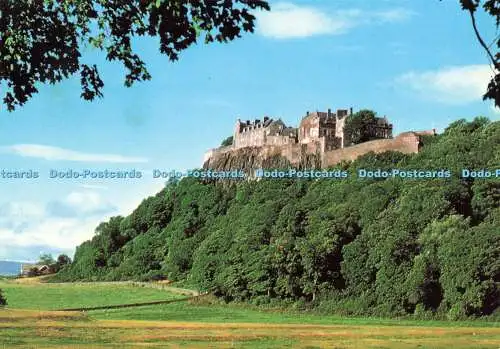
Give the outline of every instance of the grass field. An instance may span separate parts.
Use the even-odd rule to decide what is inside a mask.
[[[48,311],[60,307],[89,306],[111,304],[144,302],[162,299],[173,299],[183,296],[163,290],[120,284],[53,284],[0,282],[0,288],[5,289],[10,307],[0,311],[0,348],[145,348],[308,348],[391,348],[452,348],[456,349],[483,348],[500,348],[500,328],[497,323],[479,322],[398,321],[367,318],[345,318],[288,312],[267,311],[234,305],[209,304],[205,302],[193,301],[133,308],[93,311],[86,313]]]
[[[0,282],[0,289],[4,290],[7,299],[11,308],[21,309],[44,310],[55,310],[59,309],[98,306],[123,304],[141,302],[158,301],[179,298],[183,296],[157,289],[144,287],[137,287],[125,284],[100,283],[88,284],[51,284],[29,283],[19,283],[11,281]]]
[[[352,317],[348,318],[335,315],[321,315],[316,313],[276,310],[267,310],[253,306],[233,304],[222,305],[218,304],[207,304],[191,301],[163,305],[145,306],[133,308],[105,310],[91,311],[92,318],[107,320],[131,320],[154,321],[193,321],[217,323],[233,322],[237,323],[244,322],[277,324],[281,323],[298,324],[343,324],[364,325],[411,326],[444,327],[452,325],[463,327],[495,327],[500,325],[494,322],[476,321],[467,321],[453,322],[441,321],[401,320],[377,318],[373,317],[356,318]]]

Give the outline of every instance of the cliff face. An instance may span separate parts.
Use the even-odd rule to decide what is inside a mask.
[[[286,157],[279,152],[274,152],[273,149],[264,149],[260,147],[248,147],[231,151],[227,151],[219,153],[215,153],[203,163],[203,169],[230,170],[242,170],[248,173],[252,170],[263,168],[288,168],[292,167],[297,168],[321,168],[321,158],[320,154],[301,154],[292,162]]]

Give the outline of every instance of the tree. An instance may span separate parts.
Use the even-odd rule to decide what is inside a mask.
[[[495,43],[493,42],[489,45],[485,42],[478,30],[475,15],[477,10],[481,5],[486,12],[488,14],[495,18],[497,30],[497,34],[500,23],[500,5],[498,0],[488,0],[484,1],[478,0],[459,0],[463,10],[468,12],[470,16],[473,29],[476,37],[478,41],[487,54],[488,59],[493,67],[492,74],[494,75],[488,85],[487,90],[483,97],[483,101],[489,99],[494,101],[495,105],[500,108],[500,52],[493,54],[490,47]],[[500,35],[495,38],[497,48],[500,48]]]
[[[6,306],[7,305],[7,301],[5,297],[4,298],[3,293],[1,289],[0,290],[0,307]]]
[[[226,138],[226,139],[222,141],[221,145],[222,147],[227,146],[229,146],[233,144],[233,136],[230,136]]]
[[[38,265],[45,265],[49,267],[49,273],[56,273],[60,270],[59,259],[62,256],[64,256],[69,259],[70,258],[64,255],[59,256],[57,261],[53,258],[51,254],[41,254],[39,258]],[[36,276],[40,275],[40,271],[36,268],[32,268],[37,270],[30,270],[29,275],[32,276]]]
[[[37,267],[34,267],[30,268],[27,274],[28,277],[35,277],[40,276],[40,272]]]
[[[57,264],[58,270],[59,270],[63,267],[67,265],[70,265],[72,261],[71,262],[70,256],[69,258],[66,254],[62,254],[58,256],[56,264]]]
[[[372,138],[369,131],[369,126],[376,124],[376,113],[370,110],[365,109],[353,114],[348,116],[345,123],[344,132],[349,140],[350,144],[358,144],[363,142],[368,141]]]
[[[56,263],[56,262],[52,256],[51,254],[41,254],[39,258],[38,264],[41,265],[45,265],[50,266]]]
[[[79,1],[65,0],[43,0],[29,1],[5,0],[0,2],[0,84],[7,86],[3,101],[9,111],[25,104],[38,90],[39,83],[57,83],[76,74],[80,75],[82,91],[81,97],[88,101],[101,96],[104,83],[100,77],[97,65],[82,63],[82,53],[89,46],[105,52],[107,60],[121,62],[127,71],[124,84],[128,87],[135,82],[151,79],[145,63],[132,48],[132,37],[159,37],[161,53],[166,54],[171,61],[177,60],[180,53],[196,42],[202,34],[205,43],[218,42],[228,42],[240,37],[242,32],[253,32],[255,18],[249,10],[263,9],[270,10],[268,2],[259,0],[210,1],[196,0],[185,1],[175,0],[127,0],[119,2],[104,0],[83,0]]]

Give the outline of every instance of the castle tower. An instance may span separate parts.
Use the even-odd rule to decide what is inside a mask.
[[[349,109],[351,110],[337,110],[336,116],[336,120],[335,135],[339,140],[340,138],[340,148],[344,148],[345,146],[346,140],[345,142],[344,132],[345,122],[348,116],[353,114],[352,113],[352,108]]]
[[[243,126],[240,119],[238,118],[235,125],[233,133],[233,147],[237,149],[240,143],[240,134]]]

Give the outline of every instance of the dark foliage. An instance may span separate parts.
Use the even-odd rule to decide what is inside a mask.
[[[222,141],[221,146],[229,146],[233,144],[233,136],[230,136],[228,137],[224,140]]]
[[[100,0],[37,0],[31,1],[1,0],[0,8],[0,82],[6,91],[3,100],[9,111],[26,103],[38,90],[38,83],[57,83],[75,74],[80,74],[83,99],[90,100],[102,96],[103,83],[96,65],[82,63],[82,54],[88,45],[104,52],[108,61],[120,61],[126,70],[124,85],[130,86],[135,82],[151,79],[145,63],[133,49],[133,38],[149,36],[159,38],[160,51],[172,61],[178,60],[180,53],[201,39],[206,43],[217,42],[228,42],[240,37],[242,32],[253,32],[255,18],[250,12],[256,9],[269,9],[267,2],[259,0],[208,1],[202,0],[179,1],[161,0],[124,0],[120,1]]]
[[[28,277],[36,277],[41,275],[38,269],[39,268],[34,267],[29,269],[26,275]]]
[[[3,292],[0,288],[0,307],[6,306],[7,305],[7,301],[3,294]]]
[[[345,123],[344,132],[348,140],[347,143],[350,144],[357,144],[376,139],[370,129],[376,125],[376,113],[370,110],[365,109],[353,114],[348,116]]]

